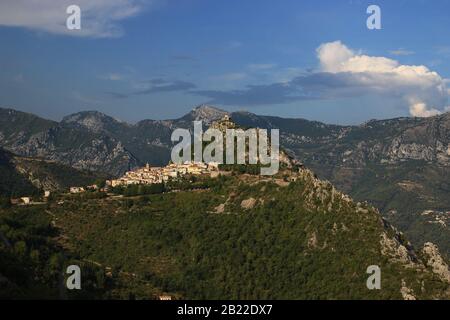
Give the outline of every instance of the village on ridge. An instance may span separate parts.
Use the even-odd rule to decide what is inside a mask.
[[[219,163],[213,162],[206,163],[202,162],[187,161],[181,164],[171,163],[164,167],[151,167],[148,163],[145,167],[126,172],[123,176],[118,179],[110,180],[105,181],[108,187],[113,187],[140,184],[154,184],[161,183],[176,179],[188,174],[195,175],[203,175],[208,174],[212,177],[218,176],[219,172]]]

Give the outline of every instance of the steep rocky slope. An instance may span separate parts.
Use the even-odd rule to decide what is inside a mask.
[[[359,201],[368,201],[380,209],[384,216],[407,233],[416,245],[421,246],[428,241],[436,242],[445,255],[450,255],[450,230],[448,224],[434,222],[445,221],[450,211],[450,143],[450,113],[428,118],[402,118],[387,120],[373,120],[359,126],[338,126],[298,119],[285,119],[276,117],[260,116],[244,112],[231,114],[237,123],[251,127],[256,126],[264,128],[279,128],[281,133],[281,144],[306,165],[317,173],[319,177],[330,180],[338,189],[347,192]]]

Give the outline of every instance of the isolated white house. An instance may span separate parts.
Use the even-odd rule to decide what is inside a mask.
[[[23,204],[27,205],[31,203],[31,198],[29,197],[21,197],[21,200]]]

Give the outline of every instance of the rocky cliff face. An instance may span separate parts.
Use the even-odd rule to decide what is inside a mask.
[[[435,117],[419,122],[416,126],[407,127],[400,131],[393,139],[389,147],[383,154],[389,162],[393,162],[405,160],[421,160],[445,166],[450,165],[450,114],[443,114],[445,115]]]
[[[370,164],[397,164],[404,161],[413,160],[419,160],[447,167],[450,163],[450,114],[446,114],[426,119],[405,118],[377,121],[371,121],[360,126],[346,126],[342,127],[323,125],[321,134],[317,129],[314,135],[291,129],[282,124],[280,128],[283,133],[284,143],[296,151],[298,156],[308,162],[336,165],[357,166],[366,166]]]
[[[450,284],[450,271],[449,267],[440,254],[438,247],[432,243],[428,242],[424,246],[422,250],[425,257],[427,266],[431,267],[431,268],[435,274],[439,275],[440,278]]]

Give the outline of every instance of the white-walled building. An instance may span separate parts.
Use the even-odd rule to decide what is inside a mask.
[[[29,197],[21,197],[21,200],[23,204],[27,205],[31,203],[31,198]]]
[[[74,194],[81,193],[85,192],[85,189],[82,187],[70,187],[70,193]]]

